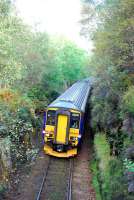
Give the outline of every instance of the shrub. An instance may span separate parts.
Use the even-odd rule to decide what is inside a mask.
[[[125,93],[123,97],[123,110],[126,112],[130,113],[134,115],[134,86],[130,86],[126,92]]]
[[[15,167],[27,161],[27,157],[26,152],[28,148],[32,148],[32,142],[31,140],[34,121],[34,117],[33,117],[31,112],[32,104],[30,104],[30,102],[28,98],[17,95],[20,94],[16,92],[16,91],[4,89],[5,90],[1,90],[0,95],[0,137],[9,137],[11,142],[11,156],[13,164],[14,168]]]

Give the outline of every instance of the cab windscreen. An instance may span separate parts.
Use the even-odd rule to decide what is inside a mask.
[[[52,110],[49,110],[47,113],[47,120],[46,124],[49,125],[50,125],[54,126],[56,121],[56,119],[55,114],[56,116],[56,111]]]
[[[79,129],[79,128],[80,114],[76,113],[71,113],[70,122],[70,128],[72,128]]]

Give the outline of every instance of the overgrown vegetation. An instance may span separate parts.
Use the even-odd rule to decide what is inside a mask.
[[[4,149],[4,145],[0,147],[0,174],[0,183],[5,183],[9,179],[8,175],[11,171],[16,169],[21,165],[33,159],[38,150],[34,141],[34,136],[39,132],[42,125],[39,117],[35,116],[35,111],[43,110],[47,105],[51,101],[74,82],[84,77],[88,76],[88,71],[87,66],[88,60],[88,56],[86,52],[78,47],[75,43],[64,38],[53,37],[44,32],[39,32],[26,25],[16,14],[13,1],[7,0],[1,0],[0,3],[0,141],[5,144],[10,148]],[[7,145],[7,137],[9,142]],[[7,164],[11,161],[10,165]]]
[[[93,94],[91,99],[92,101],[92,126],[95,133],[104,133],[109,146],[109,156],[113,156],[113,159],[110,158],[109,169],[104,170],[104,174],[108,172],[113,173],[112,177],[108,176],[106,180],[102,174],[104,181],[100,180],[101,192],[103,199],[134,199],[134,183],[133,172],[128,171],[132,168],[128,167],[124,169],[123,162],[127,158],[128,165],[133,166],[134,160],[134,148],[133,144],[134,130],[134,111],[133,100],[134,96],[133,91],[133,81],[134,51],[134,19],[134,1],[120,0],[115,0],[94,1],[83,0],[82,21],[81,19],[82,29],[81,33],[88,38],[92,38],[94,45],[93,53],[90,65],[94,66],[93,73],[96,78],[96,82],[94,86]],[[105,160],[107,160],[107,154],[102,154],[100,155],[101,151],[96,151],[96,157],[100,156],[99,166],[102,161],[105,165]],[[100,141],[96,139],[102,136],[96,136],[95,143],[95,147],[99,149]],[[124,182],[121,182],[122,175]],[[101,148],[103,150],[104,146],[103,144]]]
[[[16,14],[12,1],[8,0],[1,0],[0,5],[0,102],[0,171],[0,182],[5,184],[9,178],[8,175],[12,168],[16,169],[24,163],[33,159],[38,150],[35,145],[33,138],[33,133],[37,132],[41,126],[41,122],[39,118],[35,116],[35,111],[41,110],[64,90],[77,80],[89,76],[89,71],[96,79],[91,100],[91,104],[92,128],[97,135],[95,137],[95,159],[92,164],[92,168],[94,175],[93,183],[96,189],[97,197],[99,199],[101,194],[102,199],[107,200],[114,200],[118,199],[130,200],[134,198],[134,133],[134,80],[133,82],[134,71],[134,0],[82,0],[83,6],[81,23],[82,27],[81,33],[88,39],[92,39],[94,46],[93,52],[90,60],[88,54],[79,48],[72,42],[62,37],[58,38],[51,37],[47,33],[34,30],[23,22]],[[5,187],[0,186],[0,191],[4,191]],[[4,145],[8,146],[7,150]]]
[[[100,191],[97,188],[97,193],[98,197],[99,195],[102,196],[97,198],[109,200],[112,199],[124,199],[125,195],[125,182],[123,176],[123,171],[122,162],[119,158],[117,159],[116,157],[110,156],[110,148],[108,142],[106,138],[106,135],[102,133],[97,133],[99,134],[96,134],[94,142],[95,153],[96,161],[94,161],[98,167],[95,177],[97,177],[96,183],[97,182],[98,182]]]

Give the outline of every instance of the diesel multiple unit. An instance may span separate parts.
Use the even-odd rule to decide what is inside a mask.
[[[49,105],[45,113],[44,118],[44,122],[43,135],[45,143],[44,145],[44,149],[45,153],[51,155],[59,157],[68,157],[73,156],[77,154],[77,147],[79,144],[81,140],[83,134],[84,124],[84,119],[86,107],[89,95],[91,91],[93,79],[92,81],[92,77],[91,79],[86,79],[79,81],[74,84],[53,102]]]

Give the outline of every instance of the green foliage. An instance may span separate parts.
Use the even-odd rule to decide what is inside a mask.
[[[71,84],[77,80],[81,79],[85,74],[86,77],[86,73],[87,71],[85,67],[87,56],[85,52],[77,47],[75,44],[67,42],[63,46],[60,50],[59,52],[60,58],[62,62],[61,63],[61,69],[65,83],[66,87],[70,86]]]
[[[122,0],[114,1],[110,1],[106,0],[104,4],[101,5],[100,9],[98,9],[98,14],[100,17],[102,22],[98,27],[94,35],[94,39],[96,48],[95,53],[97,59],[99,59],[98,62],[98,67],[102,65],[106,67],[111,65],[111,64],[116,67],[119,67],[132,66],[133,39],[132,37],[133,17],[133,13],[134,5],[133,1]],[[126,32],[127,29],[127,34]]]
[[[101,190],[100,192],[101,188],[100,181],[99,177],[100,179],[100,174],[98,170],[98,161],[99,163],[98,159],[95,158],[96,157],[94,154],[94,159],[90,162],[90,167],[92,174],[92,184],[95,190],[96,196],[96,200],[101,200],[102,199],[101,196]]]
[[[38,149],[28,149],[26,153],[27,157],[27,160],[30,161],[34,160],[38,153]]]
[[[115,199],[124,198],[123,190],[123,186],[125,189],[125,183],[123,180],[123,166],[121,161],[115,158],[110,156],[110,149],[108,143],[104,134],[101,133],[97,135],[96,134],[94,144],[95,142],[95,156],[97,160],[96,163],[98,165],[98,169],[95,174],[94,174],[99,182],[100,190],[102,198],[102,199],[107,200],[111,200]]]
[[[16,91],[4,89],[5,90],[1,90],[0,97],[0,138],[6,137],[10,139],[11,143],[10,147],[11,151],[11,157],[13,164],[14,168],[15,167],[19,165],[17,164],[24,163],[24,161],[27,161],[27,157],[26,153],[27,149],[32,147],[32,143],[31,139],[32,137],[33,117],[30,111],[30,110],[32,106],[30,103],[29,98],[28,100],[22,96],[19,95]]]
[[[120,161],[125,150],[134,144],[132,138],[133,138],[134,104],[133,71],[134,61],[133,57],[134,49],[134,39],[133,34],[134,20],[134,0],[112,0],[98,1],[94,1],[84,1],[82,13],[82,33],[88,38],[92,38],[94,45],[93,54],[90,62],[90,66],[94,66],[93,70],[96,77],[96,84],[94,85],[93,94],[91,99],[92,103],[92,109],[91,113],[92,117],[92,125],[94,129],[94,132],[104,132],[107,138],[108,144],[110,149],[109,153],[114,156],[118,156],[118,161],[114,158],[109,160],[104,174],[101,171],[102,178],[101,182],[103,199],[133,199],[133,194],[128,196],[127,185],[122,181],[121,177],[123,173],[123,165]],[[103,145],[97,153],[97,157],[99,154],[100,163],[103,162],[105,166],[105,159],[107,160],[108,155],[103,154]],[[95,138],[95,145],[100,146],[100,141]],[[104,170],[101,166],[100,170]]]
[[[126,199],[128,194],[125,194],[125,184],[126,184],[124,180],[123,173],[123,169],[122,162],[118,159],[114,158],[109,161],[109,183],[108,183],[110,187],[109,188],[109,194],[107,194],[108,197],[106,198],[111,199],[117,199],[122,198]]]
[[[86,73],[87,69],[86,70],[88,58],[86,53],[82,50],[78,48],[75,44],[63,38],[50,38],[52,39],[46,41],[46,35],[40,35],[38,32],[36,35],[36,42],[34,43],[35,47],[37,45],[36,51],[39,53],[40,57],[38,57],[38,65],[37,67],[35,63],[33,66],[33,70],[39,70],[39,72],[35,71],[35,76],[32,72],[32,68],[30,68],[30,71],[26,72],[27,75],[23,87],[27,84],[28,91],[28,95],[32,101],[36,104],[36,106],[41,108],[41,107],[45,106],[50,102],[55,99],[55,98],[75,81],[87,76],[88,74]],[[40,78],[39,80],[36,79],[38,73]],[[39,61],[41,57],[41,62]],[[32,64],[30,60],[29,62]]]
[[[36,84],[38,85],[34,85],[31,89],[28,90],[27,94],[28,98],[32,101],[36,108],[37,109],[43,109],[47,106],[48,102],[48,98],[46,90],[44,91],[46,92],[43,92],[44,88],[42,84]]]
[[[94,143],[97,156],[97,157],[100,161],[100,165],[99,163],[100,168],[103,172],[106,171],[107,171],[108,165],[110,158],[110,151],[109,146],[107,142],[106,137],[105,135],[100,133],[101,134],[97,134],[95,137],[95,139]]]
[[[32,130],[32,122],[30,122],[29,116],[27,119],[28,114],[27,112],[27,117],[25,114],[25,117],[21,115],[20,117],[20,112],[12,113],[6,107],[6,111],[4,108],[5,115],[3,117],[3,121],[1,121],[1,126],[4,126],[5,128],[5,132],[4,130],[1,134],[0,132],[0,137],[9,137],[11,142],[11,157],[13,164],[13,166],[15,166],[21,163],[25,163],[23,162],[27,160],[26,154],[26,151],[28,147],[30,148],[32,144],[31,142]]]
[[[40,132],[42,120],[39,117],[35,116],[35,111],[43,109],[62,92],[74,82],[84,77],[88,76],[88,72],[87,68],[88,62],[88,57],[87,53],[79,48],[72,42],[64,38],[50,37],[46,32],[38,32],[27,25],[19,18],[15,11],[13,1],[7,0],[0,0],[0,138],[8,138],[11,143],[11,159],[15,168],[22,164],[35,158],[37,151],[35,148],[33,140],[33,129]]]
[[[19,18],[17,18],[13,12],[11,13],[7,10],[8,15],[4,15],[1,20],[0,27],[0,44],[1,48],[0,53],[0,86],[3,87],[11,85],[13,85],[16,80],[20,80],[22,78],[22,74],[21,73],[23,69],[25,66],[22,64],[21,59],[24,55],[26,52],[27,47],[27,43],[29,40],[30,36],[29,31],[27,26],[25,26]],[[2,0],[2,4],[5,2],[10,2]],[[7,6],[11,7],[11,3]]]
[[[134,5],[133,1],[120,0],[116,1],[112,1],[106,0],[99,3],[94,0],[94,4],[90,3],[85,4],[94,9],[89,15],[91,15],[90,20],[92,21],[96,20],[96,24],[95,28],[90,31],[93,36],[94,46],[94,53],[92,57],[90,65],[94,67],[94,73],[97,78],[96,83],[94,87],[92,99],[92,124],[95,131],[104,131],[107,135],[111,150],[111,154],[115,155],[119,155],[122,151],[123,147],[123,140],[125,139],[125,135],[122,131],[122,125],[127,113],[133,113],[133,86],[130,86],[133,84],[132,77],[128,73],[132,73],[131,68],[133,65],[132,53],[133,51],[133,38],[132,36],[133,32],[132,30],[133,24],[132,20],[133,16],[133,11]],[[87,16],[88,14],[88,9],[84,11]]]
[[[120,114],[121,111],[120,104],[122,101],[122,96],[123,84],[122,86],[118,85],[117,78],[116,80],[117,76],[115,76],[111,73],[112,74],[104,74],[108,76],[106,76],[105,82],[101,80],[97,81],[95,89],[93,91],[93,96],[91,97],[92,103],[92,121],[93,127],[95,132],[102,131],[106,132],[107,137],[110,147],[110,154],[114,155],[118,155],[122,152],[123,146],[123,141],[125,137],[121,129],[122,123],[121,117]],[[118,79],[121,78],[118,75]]]
[[[0,198],[3,199],[4,197],[4,192],[5,192],[7,188],[6,185],[0,184]]]
[[[0,13],[1,13],[0,17],[2,18],[8,16],[11,11],[11,0],[1,0],[0,3]]]
[[[133,114],[134,114],[134,86],[130,86],[126,92],[124,93],[123,100],[123,111],[126,112]]]
[[[111,68],[102,72],[104,73],[100,75],[102,76],[98,78],[94,87],[93,92],[91,99],[92,107],[92,121],[93,127],[96,132],[99,131],[104,131],[108,133],[112,131],[112,128],[117,129],[117,133],[121,125],[121,118],[120,114],[121,110],[122,94],[123,90],[124,92],[128,86],[129,82],[127,81],[125,73],[119,72],[113,68]]]
[[[124,163],[123,163],[125,168],[125,170],[126,168],[128,172],[134,172],[134,162],[126,158],[125,160],[124,158]]]

